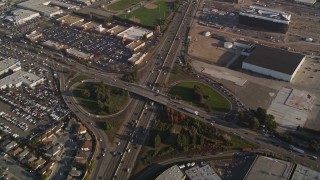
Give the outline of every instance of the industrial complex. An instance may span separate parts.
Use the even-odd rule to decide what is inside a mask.
[[[21,70],[20,61],[16,59],[10,58],[5,58],[7,59],[0,60],[0,75],[2,75],[9,72],[10,70],[14,72]]]
[[[53,7],[49,6],[50,2],[50,0],[30,0],[17,4],[17,6],[23,9],[27,9],[33,11],[38,12],[42,15],[48,17],[52,17],[56,15],[62,14],[63,12],[63,11],[56,7]]]
[[[221,178],[220,177],[210,165],[205,163],[201,163],[198,165],[194,162],[185,164],[179,165],[175,165],[169,168],[160,174],[156,179],[157,180],[169,180],[167,179],[176,180],[182,180],[186,179],[191,180],[221,180]]]
[[[12,16],[7,16],[6,19],[13,21],[15,25],[16,24],[19,25],[19,24],[23,24],[28,21],[35,18],[40,16],[41,15],[37,12],[32,11],[23,9],[16,9],[18,10],[11,11]]]
[[[14,73],[1,79],[0,82],[0,88],[1,90],[6,88],[17,87],[15,88],[22,86],[20,85],[24,85],[27,87],[32,88],[38,84],[42,83],[44,80],[44,79],[33,74],[28,72],[22,71],[18,71]]]
[[[21,68],[20,61],[17,60],[12,58],[6,58],[8,59],[1,60],[0,63],[0,75],[5,75],[3,74],[10,73],[1,79],[0,80],[0,90],[13,87],[18,87],[22,85],[24,85],[30,88],[32,88],[38,84],[43,82],[45,80],[44,79],[33,74],[28,72],[22,71]],[[9,72],[11,71],[12,73]]]

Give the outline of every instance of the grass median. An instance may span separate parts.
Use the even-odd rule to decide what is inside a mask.
[[[216,113],[216,114],[229,112],[231,108],[231,104],[230,103],[227,99],[207,85],[199,82],[185,82],[177,84],[170,89],[170,93],[172,96],[176,96],[182,100],[195,106],[198,107],[202,108],[212,113]],[[200,101],[195,95],[194,88],[195,86],[199,87],[201,94],[202,98],[201,96],[202,101],[200,103]]]

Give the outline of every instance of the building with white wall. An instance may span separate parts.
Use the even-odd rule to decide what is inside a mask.
[[[318,1],[316,0],[294,0],[295,3],[304,4],[305,5],[312,6]]]
[[[41,15],[37,12],[32,11],[23,9],[19,9],[11,11],[12,16],[12,20],[13,19],[15,24],[23,24],[28,21],[40,16]]]
[[[304,55],[283,50],[273,48],[264,46],[257,46],[249,56],[243,61],[242,66],[243,69],[247,70],[268,76],[278,79],[291,82],[298,70],[303,63],[306,57]]]
[[[14,72],[19,71],[21,69],[20,62],[19,60],[11,58],[6,58],[8,59],[2,60],[0,62],[0,75],[7,73],[10,69],[11,70]]]
[[[24,85],[30,88],[32,88],[41,83],[45,80],[44,79],[34,74],[28,72],[22,71],[18,71],[0,80],[0,89],[2,89],[14,87],[19,87],[22,85]]]
[[[253,42],[252,44],[251,42],[240,39],[239,39],[234,42],[234,46],[237,47],[245,49],[248,49],[252,47],[253,46]]]
[[[144,28],[138,27],[131,27],[118,34],[116,35],[119,37],[124,38],[129,40],[134,41],[140,40],[143,36],[146,36],[146,38],[149,38],[153,36],[153,32],[150,30]]]
[[[16,5],[21,8],[26,9],[33,11],[38,12],[42,15],[48,17],[52,17],[56,15],[62,14],[63,12],[62,10],[57,7],[55,7],[49,6],[50,2],[50,0],[29,0],[18,4]]]

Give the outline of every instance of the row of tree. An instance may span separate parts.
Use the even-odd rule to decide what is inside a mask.
[[[122,89],[114,87],[109,86],[101,82],[97,84],[92,86],[92,83],[88,83],[86,87],[82,89],[82,97],[86,98],[90,98],[91,100],[95,100],[97,104],[99,109],[98,108],[97,112],[105,112],[109,114],[112,113],[119,111],[119,109],[118,105],[111,101],[111,97],[116,96],[128,96],[128,92]]]
[[[274,132],[278,125],[276,121],[274,120],[274,116],[270,114],[267,114],[266,110],[260,107],[258,107],[257,110],[252,110],[252,115],[249,115],[243,111],[239,113],[239,118],[240,122],[244,123],[249,125],[250,128],[255,129],[259,129],[260,127],[264,127],[273,132]]]
[[[194,84],[193,91],[193,95],[196,101],[203,106],[203,107],[208,108],[208,101],[205,97],[204,95],[203,88],[201,86],[195,85]]]

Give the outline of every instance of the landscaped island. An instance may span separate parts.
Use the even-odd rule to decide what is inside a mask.
[[[101,83],[86,82],[79,85],[75,88],[73,92],[78,101],[84,109],[88,111],[90,113],[98,115],[107,115],[116,113],[123,109],[127,104],[129,100],[129,95],[127,91],[114,87],[106,85],[101,82]]]
[[[215,91],[210,87],[202,83],[198,82],[184,82],[176,85],[171,88],[170,93],[170,94],[178,99],[180,99],[198,107],[200,107],[208,111],[208,112],[217,113],[225,113],[230,111],[231,107],[231,105],[229,101],[224,97],[222,95]]]

